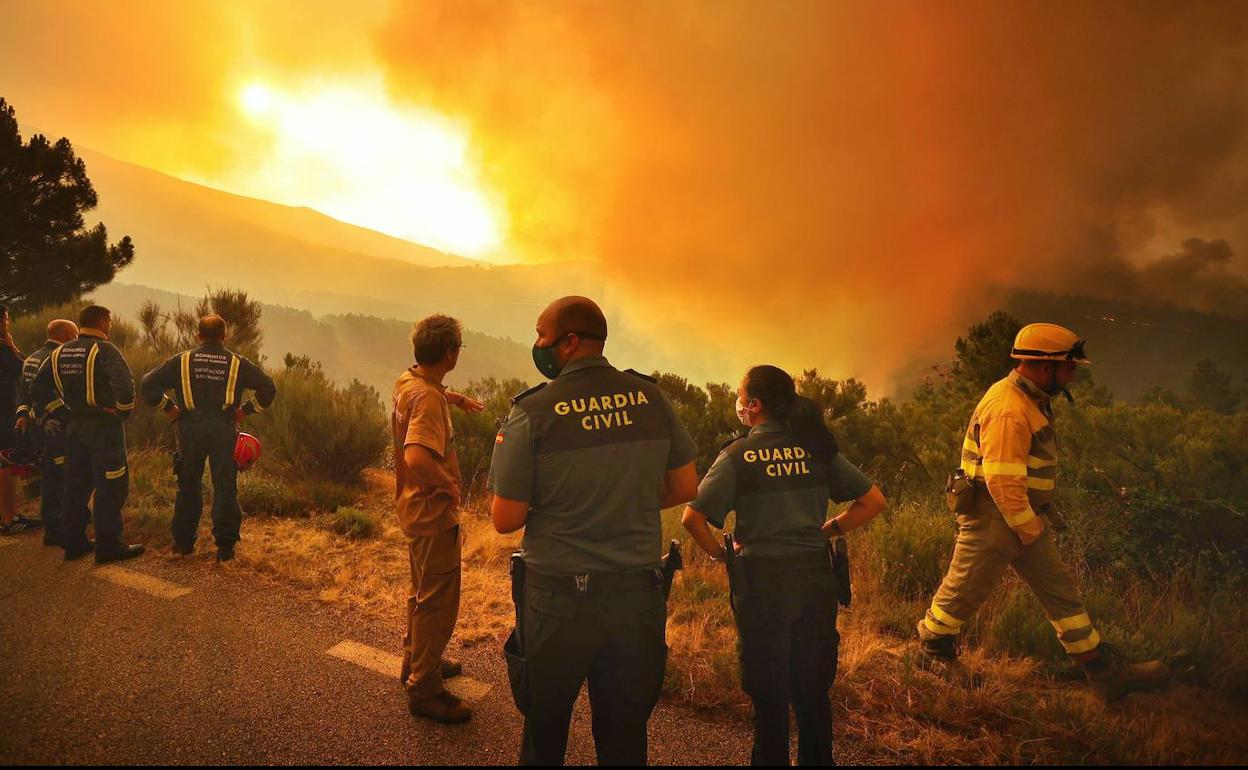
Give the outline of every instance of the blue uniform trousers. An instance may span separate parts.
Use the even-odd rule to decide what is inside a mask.
[[[753,702],[755,734],[751,760],[754,765],[789,765],[789,710],[792,705],[798,727],[798,765],[833,765],[831,711],[828,692],[836,675],[838,649],[836,580],[826,553],[812,555],[815,566],[793,557],[745,558],[747,588],[742,597],[734,591],[733,607],[738,629],[742,686]]]
[[[180,462],[178,469],[178,491],[171,528],[174,541],[182,547],[191,547],[195,544],[203,507],[203,476],[206,463],[211,471],[213,498],[211,511],[214,539],[218,546],[232,544],[240,539],[241,514],[237,494],[237,467],[233,455],[237,433],[233,421],[218,415],[198,415],[192,412],[180,418],[178,422]]]
[[[119,547],[121,543],[122,524],[121,511],[128,496],[129,480],[124,427],[120,419],[107,415],[70,421],[66,429],[66,475],[61,524],[62,542],[67,549],[84,547],[87,543],[86,528],[90,517],[94,517],[97,548],[103,550]],[[94,492],[94,509],[87,507]]]

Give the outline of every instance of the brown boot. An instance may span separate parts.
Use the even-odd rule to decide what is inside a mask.
[[[930,641],[920,641],[919,649],[913,660],[916,667],[964,687],[979,687],[982,683],[982,677],[974,673],[958,659],[954,636],[946,636]]]
[[[459,724],[469,720],[473,712],[464,702],[445,690],[434,695],[426,697],[414,697],[409,693],[409,711],[413,716],[426,717],[444,724]]]
[[[1153,660],[1140,663],[1129,663],[1104,643],[1085,656],[1080,656],[1080,662],[1094,691],[1107,703],[1117,701],[1129,693],[1153,690],[1163,687],[1169,680],[1170,672],[1169,667],[1161,661]]]
[[[444,680],[456,677],[462,674],[463,667],[461,662],[449,659],[443,658],[440,663],[441,669],[441,675]],[[410,676],[410,664],[405,660],[401,667],[400,678],[400,684],[405,686]]]

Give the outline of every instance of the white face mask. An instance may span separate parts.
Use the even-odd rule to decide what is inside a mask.
[[[740,422],[747,428],[751,427],[750,418],[747,408],[747,404],[742,403],[739,397],[735,405],[737,415]]]

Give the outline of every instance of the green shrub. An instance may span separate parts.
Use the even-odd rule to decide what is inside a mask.
[[[934,504],[902,503],[881,514],[865,531],[863,537],[863,556],[868,559],[883,588],[896,596],[911,598],[929,597],[940,583],[948,564],[955,537],[955,523],[952,514]]]
[[[988,634],[994,645],[1013,655],[1025,655],[1048,661],[1063,661],[1066,657],[1052,625],[1048,621],[1038,602],[1024,585],[1012,584],[1006,589],[1003,599],[995,605],[988,617],[981,619],[989,623]]]
[[[301,485],[313,508],[323,511],[333,511],[339,508],[354,503],[358,495],[358,487],[326,479],[317,479],[313,478],[306,481]]]
[[[500,380],[491,377],[471,381],[463,392],[483,403],[486,409],[479,413],[469,413],[457,408],[452,408],[451,413],[455,434],[455,443],[465,491],[469,495],[480,492],[484,488],[498,429],[498,424],[509,415],[511,407],[511,397],[526,389],[526,383],[517,379]],[[388,466],[393,467],[393,455]]]
[[[155,505],[167,505],[171,511],[177,494],[177,479],[173,474],[172,457],[164,451],[140,448],[129,452],[128,463],[131,495],[142,498]]]
[[[240,506],[245,515],[262,513],[277,516],[289,516],[304,513],[308,510],[309,504],[291,485],[269,476],[250,471],[239,475],[238,486],[238,497]]]
[[[171,453],[174,445],[174,432],[168,420],[160,411],[143,403],[137,392],[140,382],[145,374],[162,364],[167,357],[142,346],[135,346],[123,350],[127,363],[130,367],[135,380],[136,394],[136,407],[126,421],[127,439],[129,446],[160,449]]]
[[[906,600],[889,595],[881,596],[863,596],[861,592],[855,591],[853,608],[856,613],[864,605],[870,608],[867,611],[874,627],[883,633],[902,639],[909,639],[915,636],[917,623],[923,616],[930,599],[920,599]]]
[[[379,519],[375,514],[352,507],[338,507],[334,512],[326,516],[325,527],[329,530],[354,539],[365,539],[375,537],[380,531],[381,527]]]
[[[381,409],[377,391],[356,381],[342,388],[329,381],[319,364],[288,356],[285,370],[276,376],[278,395],[274,404],[249,422],[272,458],[299,475],[341,483],[359,483],[363,469],[377,463],[388,443],[386,414]]]

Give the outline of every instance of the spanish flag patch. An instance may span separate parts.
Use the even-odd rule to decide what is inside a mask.
[[[496,444],[502,444],[504,441],[504,433],[501,431],[497,433],[495,441]]]

